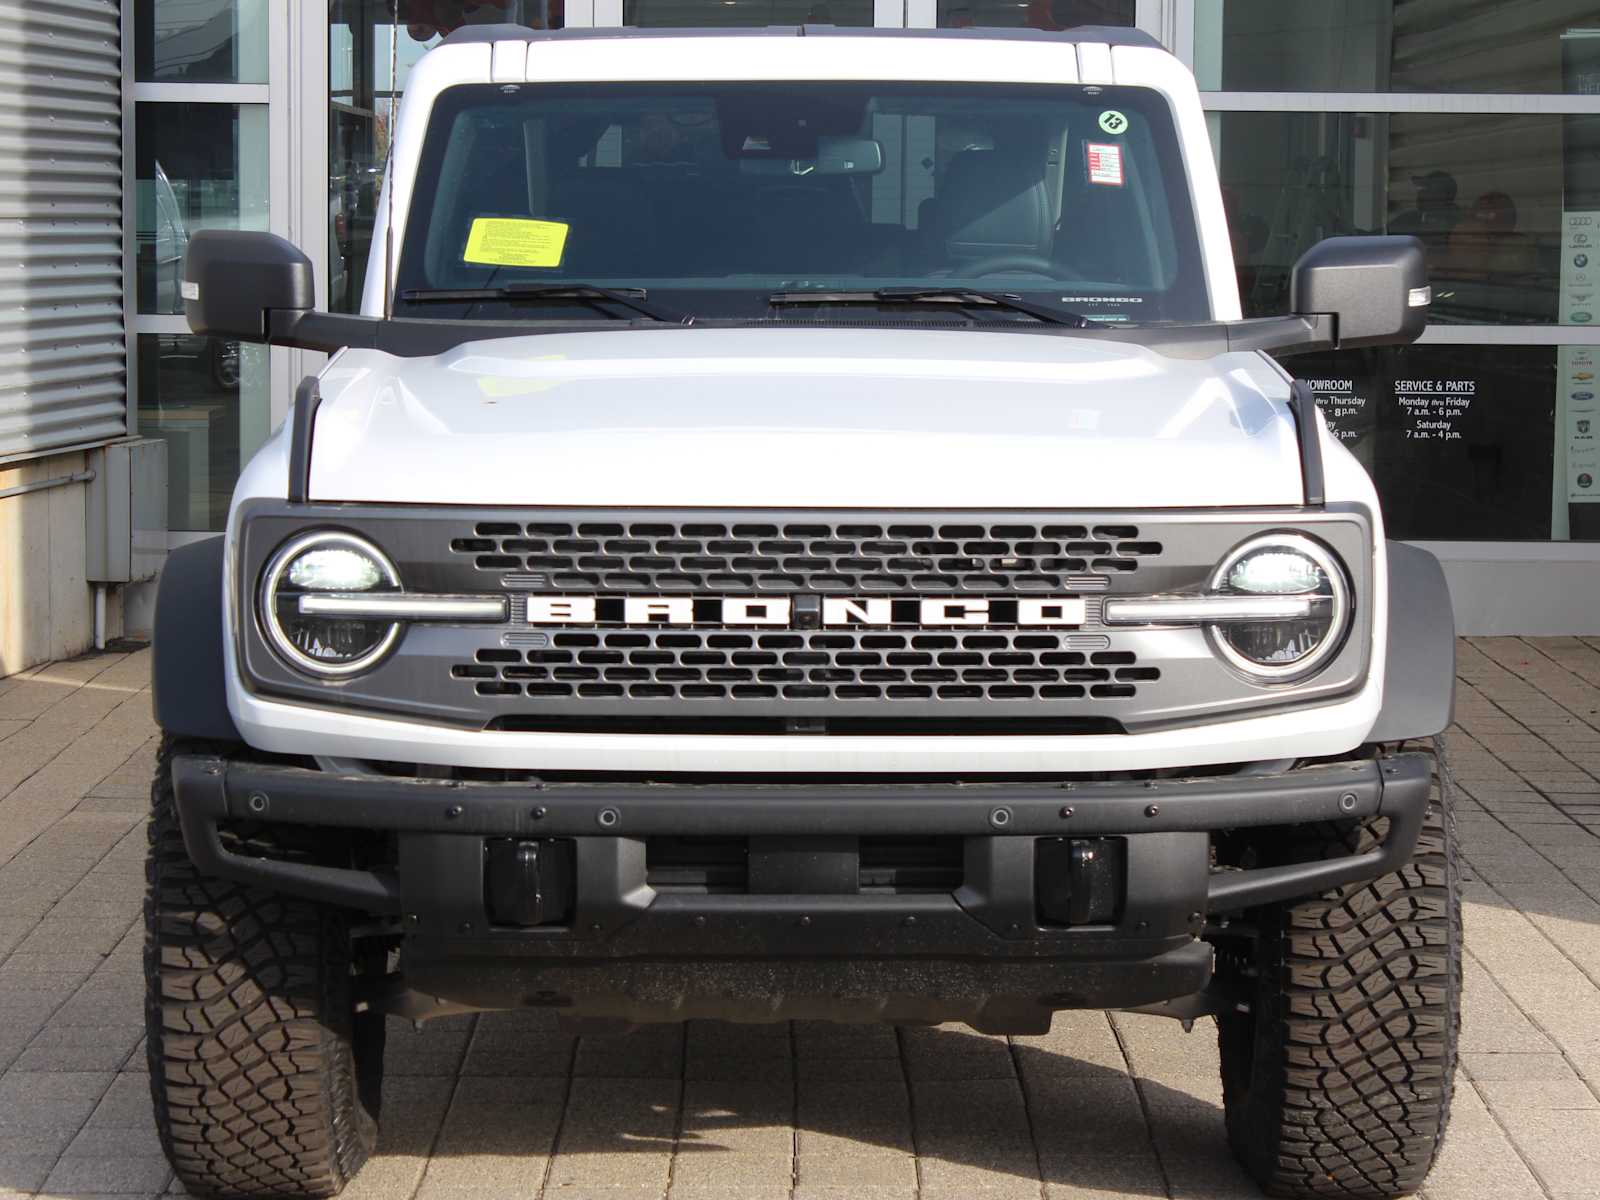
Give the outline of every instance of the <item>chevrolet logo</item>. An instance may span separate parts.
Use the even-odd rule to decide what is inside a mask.
[[[796,603],[789,597],[746,597],[542,595],[526,597],[526,622],[533,626],[560,625],[711,625],[729,627],[789,627],[793,626],[856,627],[920,626],[924,627],[1005,626],[1032,628],[1079,627],[1085,621],[1086,605],[1081,597],[955,597],[949,598],[821,597],[820,619],[796,620]]]

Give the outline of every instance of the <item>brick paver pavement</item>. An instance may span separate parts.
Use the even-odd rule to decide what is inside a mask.
[[[539,1012],[455,1019],[391,1032],[381,1148],[347,1196],[463,1200],[492,1197],[849,1200],[1256,1196],[1224,1149],[1214,1036],[1205,1022],[1188,1035],[1168,1019],[1064,1013],[1047,1037],[990,1038],[962,1029],[694,1025],[650,1030],[619,1039],[566,1038]],[[1469,874],[1463,1063],[1449,1138],[1425,1195],[1436,1200],[1600,1198],[1600,639],[1464,640],[1456,730],[1450,739]],[[0,1196],[157,1195],[174,1187],[152,1130],[143,1061],[140,966],[144,821],[156,736],[149,714],[148,653],[94,655],[0,681]]]

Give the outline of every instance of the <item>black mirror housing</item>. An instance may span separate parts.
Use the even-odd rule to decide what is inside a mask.
[[[1354,236],[1328,238],[1311,247],[1294,266],[1291,279],[1291,312],[1296,315],[1331,314],[1336,318],[1336,347],[1343,348],[1414,342],[1426,326],[1431,299],[1423,244],[1410,236]]]
[[[255,343],[265,342],[271,334],[267,313],[271,310],[311,310],[315,303],[314,269],[308,257],[294,245],[281,237],[261,232],[207,230],[196,232],[190,240],[185,260],[182,291],[188,323],[193,333]]]

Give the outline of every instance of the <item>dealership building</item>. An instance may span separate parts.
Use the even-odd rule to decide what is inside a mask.
[[[1247,316],[1283,312],[1293,261],[1321,237],[1363,233],[1413,233],[1427,245],[1435,297],[1430,327],[1417,345],[1298,356],[1286,364],[1312,386],[1332,427],[1375,476],[1392,536],[1427,546],[1447,565],[1459,628],[1472,633],[1600,633],[1600,14],[1589,0],[875,0],[0,0],[0,639],[0,676],[148,626],[153,578],[167,549],[221,530],[238,470],[287,413],[297,383],[323,356],[193,337],[183,319],[179,285],[184,247],[198,229],[266,229],[295,241],[314,262],[320,300],[336,312],[359,305],[393,106],[420,54],[463,24],[508,23],[534,28],[831,25],[900,28],[1138,26],[1194,69],[1207,110]],[[900,195],[926,193],[931,160],[903,153],[890,162]]]

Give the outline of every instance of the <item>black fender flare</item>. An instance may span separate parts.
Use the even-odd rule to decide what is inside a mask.
[[[1383,743],[1435,736],[1445,730],[1453,718],[1455,691],[1455,631],[1449,587],[1438,559],[1425,550],[1392,540],[1386,543],[1388,571],[1387,640],[1384,693],[1381,710],[1367,741]]]
[[[224,645],[226,618],[223,596],[225,562],[223,537],[218,536],[186,545],[169,553],[158,586],[153,635],[152,689],[155,721],[168,735],[217,741],[238,742],[242,740],[229,713],[226,696]]]

